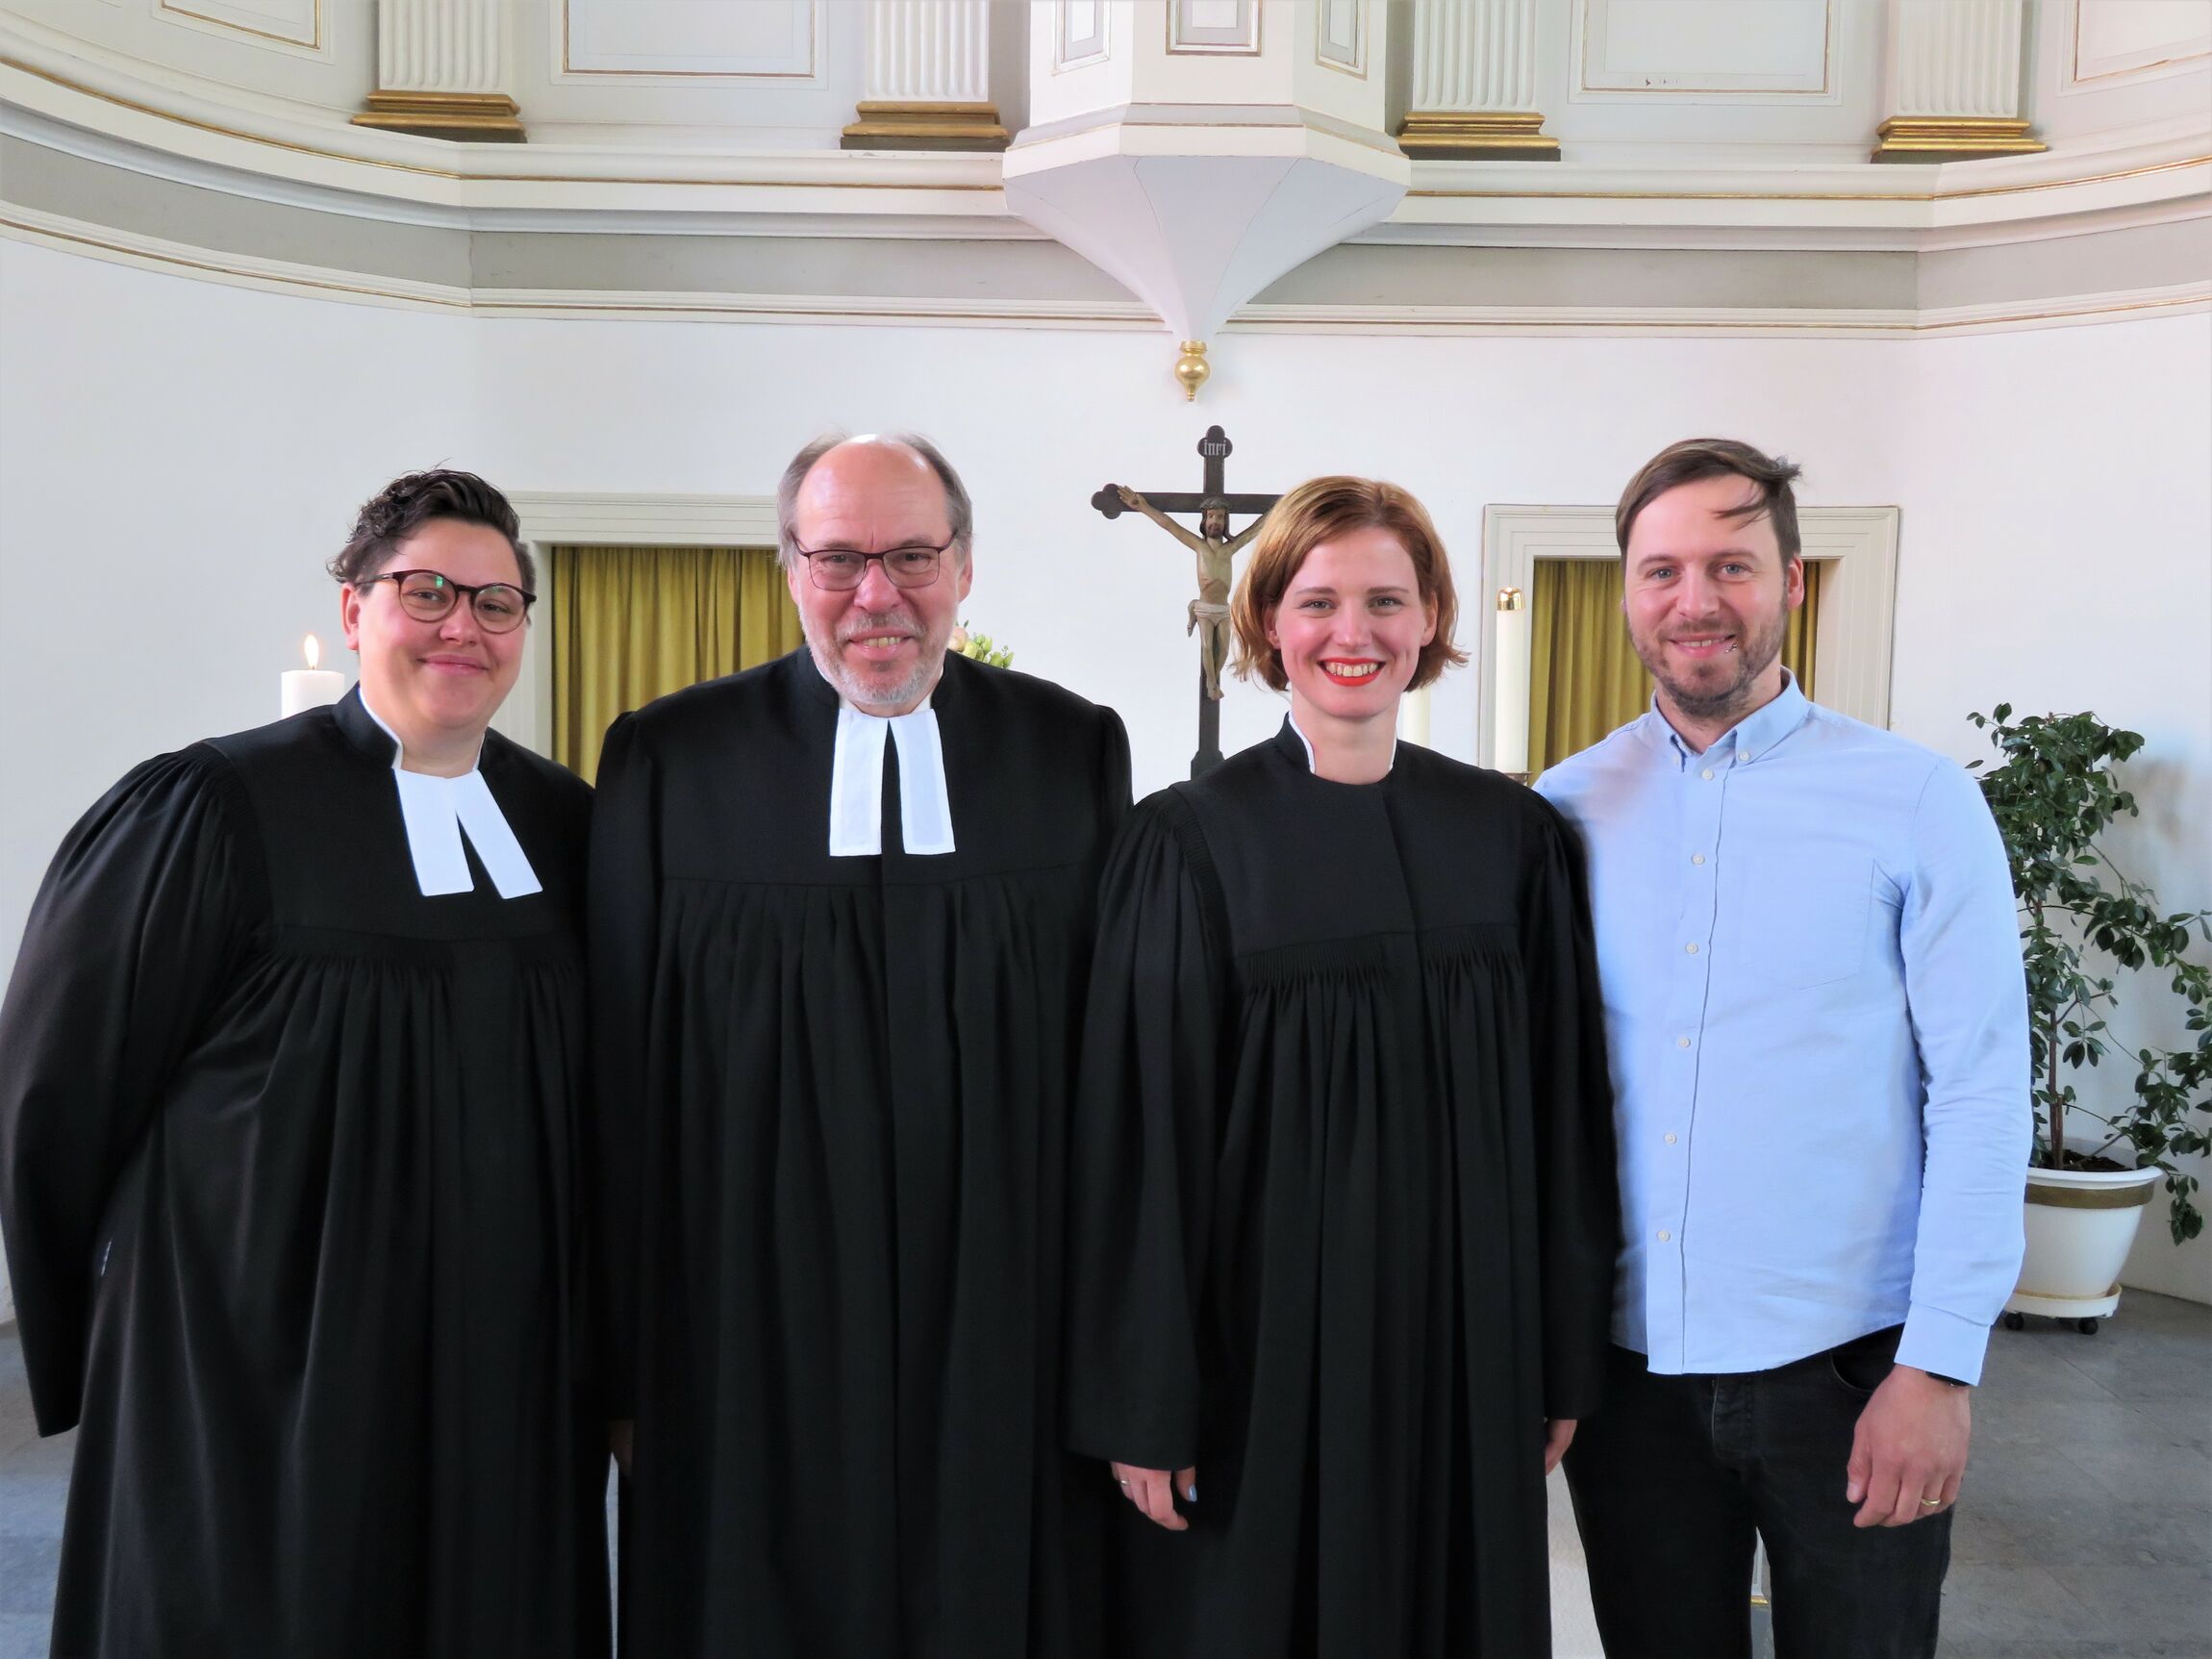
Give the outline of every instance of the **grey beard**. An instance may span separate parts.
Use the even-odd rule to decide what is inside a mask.
[[[821,676],[848,701],[865,712],[879,707],[904,707],[917,702],[933,682],[942,666],[943,651],[943,641],[933,653],[926,639],[919,659],[907,676],[892,687],[865,682],[847,670],[833,647],[826,649],[809,634],[807,644]]]

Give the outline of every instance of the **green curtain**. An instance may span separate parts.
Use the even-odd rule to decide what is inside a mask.
[[[1538,559],[1534,570],[1531,614],[1529,757],[1532,768],[1539,773],[1645,713],[1652,693],[1649,679],[1629,642],[1621,611],[1621,567],[1619,559]],[[1806,602],[1790,616],[1781,657],[1808,696],[1815,695],[1817,612],[1823,564],[1805,561]]]
[[[804,636],[772,548],[558,546],[549,550],[554,757],[588,779],[594,779],[605,730],[617,716],[669,691],[754,666],[795,649]]]

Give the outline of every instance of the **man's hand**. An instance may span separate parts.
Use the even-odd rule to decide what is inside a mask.
[[[1577,1420],[1552,1420],[1548,1421],[1544,1456],[1544,1469],[1547,1476],[1555,1470],[1573,1439],[1577,1425]]]
[[[1168,1530],[1188,1530],[1189,1522],[1174,1507],[1178,1495],[1188,1503],[1196,1502],[1195,1468],[1174,1472],[1171,1482],[1167,1470],[1147,1470],[1117,1462],[1109,1466],[1122,1493],[1144,1516]]]
[[[1956,1501],[1967,1460],[1971,1428],[1970,1390],[1940,1381],[1915,1367],[1898,1365],[1878,1387],[1858,1420],[1848,1468],[1847,1500],[1861,1506],[1852,1523],[1857,1527],[1898,1526],[1943,1513]]]

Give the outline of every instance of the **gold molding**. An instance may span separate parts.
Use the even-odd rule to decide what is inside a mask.
[[[2066,86],[2080,87],[2129,76],[2149,77],[2174,64],[2212,55],[2212,51],[2186,52],[2120,69],[2099,71],[2097,75],[2084,76],[2081,72],[2081,38],[2082,13],[2081,0],[2072,0],[2072,24],[2071,60],[2067,67]]]
[[[1364,82],[1369,79],[1369,55],[1370,15],[1368,0],[1354,0],[1354,62],[1346,63],[1330,57],[1326,49],[1329,43],[1326,34],[1328,12],[1326,0],[1316,5],[1315,63],[1318,67],[1334,71]]]
[[[1188,339],[1181,342],[1172,371],[1176,380],[1184,389],[1187,401],[1194,401],[1200,388],[1210,377],[1212,371],[1207,357],[1207,347],[1204,341]]]
[[[572,23],[570,0],[560,0],[562,51],[560,72],[563,77],[602,76],[650,82],[657,79],[768,81],[818,79],[817,60],[820,46],[821,12],[814,0],[807,0],[807,66],[800,70],[736,71],[730,70],[615,69],[576,68],[572,63]]]
[[[1551,161],[1560,160],[1560,142],[1541,131],[1545,116],[1535,112],[1417,111],[1408,113],[1397,134],[1400,147],[1410,159]]]
[[[156,11],[159,15],[186,18],[222,30],[302,48],[319,54],[325,51],[325,20],[323,0],[314,0],[314,19],[312,38],[306,40],[272,30],[258,28],[192,10],[172,0],[158,0]]]
[[[1808,97],[1834,98],[1839,93],[1835,69],[1840,30],[1834,0],[1823,0],[1823,24],[1822,84],[1819,88],[1719,87],[1694,83],[1655,87],[1651,86],[1590,87],[1591,15],[1592,0],[1579,0],[1573,33],[1579,36],[1580,50],[1575,90],[1609,101],[1616,97],[1645,95],[1698,98],[1736,97],[1761,101]]]
[[[2030,1180],[2025,1189],[2026,1202],[2031,1205],[2080,1210],[2109,1210],[2147,1206],[2151,1202],[2156,1183],[2149,1182],[2129,1186],[2101,1186],[2087,1188],[2040,1184]]]
[[[1250,19],[1248,37],[1243,42],[1185,42],[1180,38],[1181,0],[1167,0],[1164,10],[1166,28],[1163,50],[1166,56],[1263,56],[1262,29],[1264,22],[1265,9],[1260,0],[1244,0],[1247,9],[1243,14]]]
[[[2049,146],[2028,135],[2029,120],[2005,117],[1963,116],[1896,116],[1882,122],[1877,130],[1878,142],[1870,157],[1875,163],[1941,163],[2041,153]]]
[[[463,142],[521,142],[526,137],[515,100],[501,93],[442,92],[415,90],[381,90],[370,93],[364,110],[351,117],[352,125]]]
[[[339,151],[218,124],[128,98],[2,53],[0,68],[21,73],[108,105],[189,129],[317,159],[438,179],[480,183],[638,185],[763,189],[805,189],[932,192],[999,192],[1002,184],[942,182],[924,184],[824,179],[767,180],[666,176],[513,173],[437,166]],[[2106,172],[2021,183],[1930,191],[1719,191],[1522,190],[1414,188],[1407,197],[1517,200],[1811,201],[1923,203],[2095,186],[2212,163],[2212,153]]]
[[[1010,144],[1010,133],[1000,122],[995,104],[987,102],[897,101],[862,101],[855,107],[858,119],[842,130],[841,149],[943,151],[1002,151]]]

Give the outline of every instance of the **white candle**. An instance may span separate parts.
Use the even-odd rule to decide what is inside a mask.
[[[280,714],[286,718],[309,709],[335,703],[344,694],[345,679],[339,671],[319,668],[319,641],[310,633],[304,641],[304,654],[308,666],[303,669],[287,670],[281,674]]]
[[[1530,645],[1529,617],[1522,593],[1518,588],[1505,588],[1497,593],[1496,616],[1494,688],[1494,765],[1497,770],[1511,774],[1525,774],[1528,770]]]
[[[1407,693],[1401,698],[1397,733],[1400,740],[1426,746],[1430,743],[1431,687],[1424,687]]]

